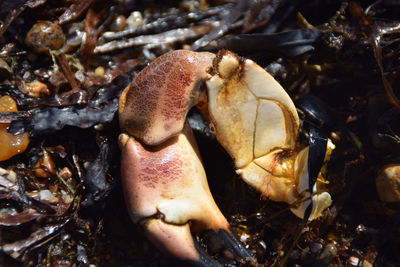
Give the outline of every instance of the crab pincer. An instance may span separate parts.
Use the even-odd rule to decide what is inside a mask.
[[[333,148],[328,148],[329,142],[321,142],[323,149],[313,145],[300,144],[298,140],[300,123],[297,111],[290,97],[274,78],[254,62],[240,57],[230,51],[220,51],[217,55],[180,50],[162,55],[141,71],[121,95],[119,109],[120,126],[123,132],[120,137],[122,152],[121,172],[128,209],[133,220],[143,225],[150,239],[162,250],[182,260],[189,260],[206,265],[212,265],[212,259],[199,251],[191,238],[191,233],[211,229],[222,248],[243,259],[250,256],[241,243],[236,240],[230,230],[228,223],[216,205],[210,193],[195,141],[185,118],[191,107],[198,105],[203,114],[214,127],[217,139],[234,160],[236,171],[246,183],[261,192],[263,196],[275,201],[282,201],[289,204],[293,213],[299,217],[311,220],[318,217],[332,202],[329,193],[323,188],[323,177],[319,182],[320,170]],[[207,99],[208,109],[203,108]]]
[[[180,55],[181,51],[176,51],[160,57],[141,72],[122,94],[120,102],[120,124],[123,131],[118,140],[122,151],[121,166],[121,175],[128,211],[133,221],[142,225],[149,239],[162,251],[180,260],[200,266],[219,266],[212,258],[199,249],[192,237],[192,233],[199,233],[207,229],[214,232],[222,251],[233,258],[250,259],[250,254],[231,232],[227,221],[217,206],[211,195],[196,143],[189,126],[185,123],[187,111],[201,98],[201,90],[202,80],[208,76],[207,70],[213,61],[213,55],[208,53],[201,54],[185,51],[185,56]]]

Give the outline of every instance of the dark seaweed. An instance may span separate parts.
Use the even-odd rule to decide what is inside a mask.
[[[213,196],[235,232],[254,256],[253,263],[227,260],[218,249],[214,251],[206,234],[195,236],[199,246],[217,261],[229,266],[350,266],[350,260],[358,260],[365,266],[400,266],[399,204],[380,202],[374,180],[386,164],[399,164],[400,124],[399,104],[400,72],[399,20],[400,8],[398,1],[367,1],[351,2],[324,0],[302,1],[276,0],[246,1],[242,0],[184,1],[105,1],[101,0],[69,1],[20,0],[0,2],[0,54],[1,62],[0,95],[11,95],[18,104],[18,113],[0,113],[0,123],[11,123],[9,131],[15,134],[28,131],[31,139],[28,149],[22,154],[0,163],[0,168],[16,172],[17,181],[0,176],[0,266],[64,266],[94,264],[98,266],[174,266],[175,262],[162,255],[146,238],[140,226],[132,223],[126,210],[120,183],[118,140],[119,129],[117,112],[119,95],[140,69],[156,57],[171,50],[185,48],[204,51],[231,50],[243,57],[249,57],[270,72],[284,87],[295,102],[302,120],[301,144],[310,144],[310,169],[316,178],[327,137],[331,138],[336,147],[327,166],[326,181],[334,202],[321,218],[307,224],[290,213],[288,205],[263,199],[236,176],[231,159],[217,142],[212,129],[196,109],[190,112],[189,122],[195,132]],[[67,43],[60,51],[37,52],[25,42],[27,32],[37,22],[43,20],[60,24]],[[116,16],[128,17],[132,11],[140,11],[145,20],[136,27],[111,30]],[[34,166],[44,154],[46,150],[55,167],[55,172],[44,178],[37,177]],[[24,93],[24,83],[39,81],[47,86],[49,94],[34,98]],[[53,195],[52,203],[36,195],[45,190]],[[137,42],[126,45],[129,38]],[[183,29],[184,33],[176,34],[178,29]],[[108,49],[99,51],[105,45]]]

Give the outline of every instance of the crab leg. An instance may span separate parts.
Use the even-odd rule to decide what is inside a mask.
[[[124,193],[129,213],[133,221],[143,225],[150,239],[164,251],[180,259],[185,260],[199,261],[210,260],[200,256],[201,255],[195,248],[190,229],[197,234],[208,228],[216,232],[223,231],[232,236],[228,223],[218,208],[210,193],[206,177],[190,127],[186,125],[183,132],[176,136],[157,146],[146,146],[125,134],[121,134],[120,141],[122,152],[121,170]],[[238,241],[232,253],[240,257],[250,256]]]

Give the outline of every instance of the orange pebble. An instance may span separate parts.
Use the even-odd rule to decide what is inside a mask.
[[[10,133],[8,133],[7,128],[9,125],[9,123],[0,123],[0,161],[6,160],[12,157],[25,151],[29,143],[29,136],[27,132],[21,134],[16,136]],[[17,111],[16,102],[9,96],[0,97],[0,112],[13,112]]]
[[[43,150],[43,156],[41,156],[34,166],[35,172],[36,177],[43,178],[47,178],[56,173],[56,167],[48,152],[45,150]]]

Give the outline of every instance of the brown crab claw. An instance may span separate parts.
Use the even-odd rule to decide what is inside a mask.
[[[123,131],[128,133],[148,145],[158,145],[181,132],[183,128],[187,113],[205,94],[200,87],[204,84],[203,80],[209,77],[207,70],[211,67],[213,59],[215,55],[207,52],[197,53],[186,50],[177,50],[164,54],[156,59],[138,74],[129,86],[125,89],[120,98],[119,109],[119,115],[120,125]]]
[[[120,144],[122,151],[121,172],[125,198],[127,203],[129,213],[133,221],[142,224],[149,238],[159,249],[181,260],[185,260],[208,266],[212,265],[212,259],[197,249],[191,233],[199,233],[206,229],[210,229],[215,232],[225,232],[231,242],[221,241],[232,254],[242,258],[250,256],[242,244],[236,241],[231,232],[227,221],[218,208],[211,195],[205,174],[191,130],[186,123],[183,132],[161,144],[157,146],[146,146],[125,134],[120,135]]]

